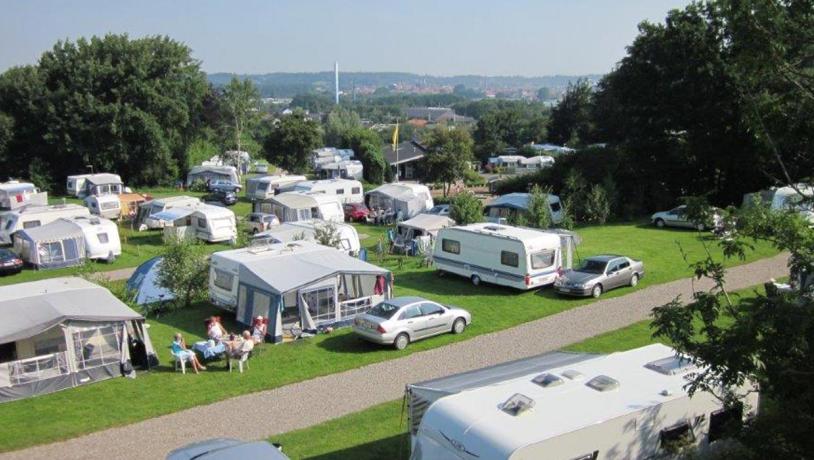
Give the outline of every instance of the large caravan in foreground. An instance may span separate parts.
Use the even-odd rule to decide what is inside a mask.
[[[485,282],[524,290],[537,288],[553,284],[561,270],[571,268],[573,249],[578,242],[576,235],[565,231],[555,232],[487,223],[478,223],[465,226],[452,227],[440,229],[436,236],[433,253],[433,263],[438,270],[459,275],[470,279],[475,286]]]
[[[554,353],[407,386],[413,460],[530,459],[627,459],[650,458],[666,454],[672,446],[688,444],[703,445],[719,440],[729,423],[739,423],[745,414],[739,409],[724,409],[718,397],[704,391],[698,391],[691,397],[687,391],[688,375],[699,370],[689,358],[677,355],[674,349],[661,344],[655,344],[632,350],[601,356],[584,354]],[[746,411],[756,411],[759,397],[750,384],[736,390],[746,396]]]
[[[12,238],[12,234],[19,230],[28,229],[41,226],[55,221],[62,218],[85,217],[89,217],[90,213],[88,209],[83,206],[72,204],[63,204],[61,205],[33,206],[28,206],[12,211],[0,213],[0,245],[9,245],[13,243]]]

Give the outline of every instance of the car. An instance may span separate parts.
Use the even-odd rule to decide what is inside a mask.
[[[566,271],[558,277],[554,284],[556,292],[563,295],[599,297],[603,293],[615,288],[626,286],[635,287],[645,274],[643,262],[628,257],[616,255],[601,255],[586,258],[579,268]]]
[[[266,460],[289,460],[289,457],[282,453],[281,446],[264,441],[258,441],[246,442],[230,438],[216,438],[190,444],[171,451],[167,456],[165,460],[191,460],[195,459],[202,460],[251,459]]]
[[[240,184],[227,180],[220,179],[212,181],[208,184],[208,189],[211,191],[227,191],[236,193],[240,192],[242,188]]]
[[[346,221],[363,221],[370,215],[370,211],[366,205],[362,203],[348,203],[343,205],[344,216]]]
[[[449,216],[450,210],[450,204],[439,204],[424,212],[427,214],[431,214],[443,216]]]
[[[237,203],[238,199],[236,193],[234,192],[223,190],[216,190],[203,197],[204,202],[221,204],[227,206],[231,206]]]
[[[667,227],[690,228],[699,230],[714,229],[721,226],[723,220],[720,209],[712,207],[710,210],[711,216],[711,222],[707,223],[699,223],[690,221],[687,216],[687,205],[682,205],[668,211],[664,211],[655,213],[651,216],[651,221],[655,226],[660,228]]]
[[[250,233],[255,234],[268,230],[272,227],[280,225],[280,221],[278,217],[273,214],[256,212],[258,213],[250,213],[247,219],[247,226],[249,229]]]
[[[419,297],[397,297],[380,303],[367,312],[355,318],[353,322],[353,332],[364,340],[383,345],[391,345],[401,351],[414,341],[445,333],[461,334],[471,323],[471,316],[469,312],[457,307],[447,306]]]
[[[0,248],[0,275],[9,275],[19,273],[22,269],[24,264],[21,258],[15,253],[10,250]]]

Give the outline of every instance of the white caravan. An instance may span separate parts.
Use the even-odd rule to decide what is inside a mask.
[[[91,176],[91,174],[82,174],[80,175],[71,175],[67,177],[66,184],[66,193],[70,196],[79,197],[81,193],[85,190],[85,182],[87,178]]]
[[[117,225],[110,220],[97,217],[74,217],[76,218],[64,219],[76,225],[81,229],[84,236],[86,256],[88,259],[103,260],[109,262],[113,262],[122,253],[120,238]]]
[[[44,206],[48,204],[47,199],[47,192],[41,192],[33,183],[21,182],[12,179],[11,181],[0,183],[0,209],[12,210],[31,205],[40,206]]]
[[[195,203],[184,206],[177,206],[153,215],[153,219],[163,222],[164,238],[176,238],[189,239],[196,238],[210,243],[223,242],[235,242],[237,238],[236,218],[234,212],[224,207],[200,203]]]
[[[331,179],[336,178],[361,180],[363,177],[364,167],[360,160],[344,160],[343,161],[326,163],[320,166],[319,175],[325,179]]]
[[[700,390],[690,397],[686,387],[691,373],[700,371],[689,358],[662,344],[652,345],[602,356],[553,354],[551,363],[523,368],[524,360],[408,386],[407,391],[410,404],[411,460],[528,459],[567,459],[668,458],[671,447],[687,444],[703,446],[722,438],[727,424],[745,417],[742,409],[725,409],[716,395]],[[745,396],[747,412],[756,413],[759,402],[758,390],[748,383],[734,391]],[[545,355],[531,359],[540,361]]]
[[[577,242],[575,235],[569,232],[540,231],[533,229],[486,223],[477,223],[464,226],[444,228],[438,231],[433,252],[433,263],[438,271],[453,273],[470,279],[475,286],[484,282],[526,290],[553,284],[561,271],[571,268],[573,249]]]
[[[246,197],[253,201],[258,200],[268,199],[279,193],[279,189],[293,183],[307,180],[306,176],[296,175],[271,175],[269,176],[255,177],[247,180],[246,189]]]
[[[322,226],[329,225],[326,221],[313,220],[305,221],[284,223],[263,232],[258,233],[253,236],[253,242],[266,242],[267,244],[278,243],[287,243],[302,240],[315,241],[316,229]],[[353,255],[357,255],[361,247],[358,233],[352,225],[341,223],[333,223],[336,229],[337,243],[335,247],[346,254]]]
[[[357,203],[364,203],[364,197],[363,188],[360,181],[356,180],[338,179],[324,179],[326,180],[304,181],[298,182],[285,187],[281,187],[281,191],[292,191],[316,194],[334,195],[338,197],[342,204]]]
[[[529,193],[511,193],[498,197],[484,207],[484,211],[487,221],[497,223],[505,223],[510,222],[520,214],[527,213],[528,209]],[[557,224],[562,223],[562,204],[558,195],[549,194],[548,199],[551,218],[552,223]]]
[[[253,212],[259,212],[276,215],[281,222],[293,222],[305,220],[318,219],[340,223],[344,222],[344,213],[341,202],[337,196],[331,195],[296,192],[285,192],[266,200],[253,202]]]
[[[118,194],[108,194],[106,195],[89,195],[84,200],[85,206],[90,210],[91,214],[109,219],[117,219],[121,217],[122,211],[122,207],[120,197]]]
[[[151,216],[175,207],[190,206],[196,204],[201,203],[200,199],[189,196],[176,196],[170,197],[160,198],[140,204],[137,220],[140,224],[138,228],[141,231],[149,229],[163,228],[165,222],[154,218]]]
[[[798,212],[805,218],[814,223],[814,186],[802,183],[797,184],[793,187],[789,186],[777,188],[772,188],[755,193],[751,193],[744,195],[743,206],[751,206],[756,195],[760,199],[763,205],[767,205],[773,210],[794,210]],[[810,200],[804,203],[803,200]]]
[[[35,206],[28,206],[12,211],[7,211],[0,214],[0,245],[9,245],[13,243],[12,238],[12,234],[19,230],[37,227],[53,222],[61,218],[86,217],[90,217],[90,213],[87,208],[74,204],[63,204],[59,205]]]
[[[392,183],[382,185],[371,191],[366,193],[365,197],[365,201],[368,207],[372,210],[376,209],[389,210],[396,214],[401,213],[402,219],[408,219],[413,217],[432,208],[434,204],[430,191],[426,186],[420,184],[408,183]]]

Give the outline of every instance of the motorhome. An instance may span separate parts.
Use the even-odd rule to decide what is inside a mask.
[[[279,189],[290,184],[306,180],[307,178],[301,175],[271,175],[269,176],[256,177],[248,179],[246,185],[246,197],[253,201],[268,199],[280,193]]]
[[[375,305],[392,296],[392,277],[389,271],[343,253],[338,250],[307,241],[295,241],[282,244],[269,244],[213,253],[211,258],[209,284],[210,300],[217,306],[235,312],[237,321],[248,326],[257,315],[267,317],[269,321],[268,334],[273,342],[282,342],[284,332],[297,326],[304,330],[314,330],[320,326],[345,324],[357,315],[365,312]]]
[[[364,203],[364,196],[362,184],[358,180],[336,179],[324,179],[326,180],[303,181],[297,182],[281,188],[283,192],[293,191],[317,194],[333,195],[338,197],[342,204],[357,203]]]
[[[47,192],[42,192],[33,183],[21,182],[12,180],[0,184],[0,209],[9,210],[13,210],[18,209],[24,206],[43,206],[48,205]]]
[[[534,289],[553,284],[559,273],[563,270],[571,268],[574,248],[578,241],[574,233],[563,231],[555,232],[487,223],[476,223],[471,225],[444,228],[438,231],[433,251],[433,262],[436,268],[443,273],[450,273],[469,278],[475,286],[483,282],[525,290]]]
[[[363,178],[364,168],[361,161],[355,160],[341,160],[343,161],[326,163],[321,165],[319,171],[320,177],[324,179],[353,179],[360,180]]]
[[[142,231],[149,229],[163,228],[165,222],[151,217],[154,215],[174,207],[187,206],[200,203],[200,199],[189,196],[175,196],[156,199],[140,204],[137,219],[138,229]]]
[[[112,262],[121,255],[122,251],[120,238],[117,225],[110,220],[104,218],[94,217],[74,217],[76,218],[64,219],[80,228],[84,236],[86,257],[93,260],[103,260],[107,262]]]
[[[293,222],[314,219],[318,219],[340,223],[344,221],[344,212],[338,196],[315,193],[285,192],[266,200],[257,201],[253,202],[253,212],[259,212],[271,214],[275,214],[281,222]]]
[[[744,195],[743,206],[747,207],[753,205],[756,199],[760,200],[761,204],[769,206],[773,210],[793,210],[798,212],[805,218],[814,223],[814,186],[800,183],[793,186],[775,187],[755,193],[749,193]]]
[[[74,204],[63,204],[59,205],[33,206],[28,206],[12,211],[8,211],[0,213],[0,245],[9,245],[13,243],[12,238],[12,234],[19,230],[33,228],[53,222],[61,218],[86,217],[90,217],[90,212],[86,207]]]
[[[332,223],[316,220],[309,221],[289,222],[273,227],[268,230],[258,233],[253,236],[253,241],[257,242],[276,243],[287,243],[301,240],[316,241],[316,237],[317,229],[333,224],[335,229],[336,243],[335,248],[345,253],[351,255],[357,255],[361,247],[358,233],[352,225],[341,223]]]
[[[425,185],[410,183],[392,183],[382,185],[370,191],[365,194],[365,201],[368,207],[372,210],[376,209],[389,210],[396,214],[401,214],[402,219],[409,219],[433,207],[434,203],[429,189]]]
[[[234,212],[224,207],[201,203],[194,203],[184,206],[176,206],[151,216],[152,219],[163,222],[163,229],[165,238],[174,238],[189,239],[196,238],[210,243],[223,242],[235,242],[237,238],[236,218]]]
[[[581,354],[557,352],[407,386],[412,460],[527,459],[565,459],[668,458],[670,450],[685,445],[707,445],[722,438],[731,424],[740,422],[757,411],[759,400],[756,387],[747,382],[742,387],[731,389],[745,398],[744,408],[725,408],[720,398],[702,389],[690,395],[686,384],[693,373],[701,371],[690,358],[665,345],[653,344],[632,350],[604,355]]]
[[[528,213],[530,193],[510,193],[499,197],[484,206],[484,211],[487,221],[497,223],[512,223],[519,215]],[[562,206],[560,198],[557,195],[549,194],[548,199],[552,224],[558,224],[562,222]]]

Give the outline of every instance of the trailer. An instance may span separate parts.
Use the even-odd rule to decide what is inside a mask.
[[[316,237],[317,229],[333,224],[335,228],[336,236],[336,244],[335,248],[349,255],[357,255],[361,247],[358,233],[355,228],[351,225],[343,223],[332,223],[316,220],[304,221],[284,223],[273,227],[265,231],[257,233],[253,237],[253,243],[265,242],[269,244],[276,243],[287,243],[301,240],[316,241]]]
[[[48,204],[47,192],[40,191],[34,184],[26,182],[20,182],[15,180],[11,180],[0,184],[0,209],[9,210],[14,210],[26,206],[44,206]]]
[[[90,212],[86,207],[75,204],[63,204],[59,205],[35,206],[28,206],[14,210],[0,213],[0,245],[8,245],[12,244],[12,234],[20,230],[33,228],[48,224],[62,218],[85,217],[90,217]]]
[[[253,212],[258,212],[276,215],[281,222],[293,222],[314,219],[318,219],[340,223],[344,222],[344,213],[341,202],[337,196],[317,193],[291,192],[285,192],[266,200],[254,201],[253,206]]]
[[[111,263],[122,254],[121,242],[118,227],[115,223],[108,219],[96,217],[74,217],[76,218],[65,219],[80,228],[84,236],[86,257],[93,260],[102,260]]]
[[[246,197],[253,201],[256,200],[263,200],[271,198],[280,192],[280,188],[296,182],[305,181],[307,178],[301,175],[267,175],[269,176],[254,177],[247,180],[246,189]]]
[[[290,192],[288,191],[316,194],[322,194],[336,196],[342,204],[357,203],[363,203],[364,199],[363,188],[361,182],[357,180],[339,179],[324,179],[326,180],[301,181],[280,187],[280,192]]]

